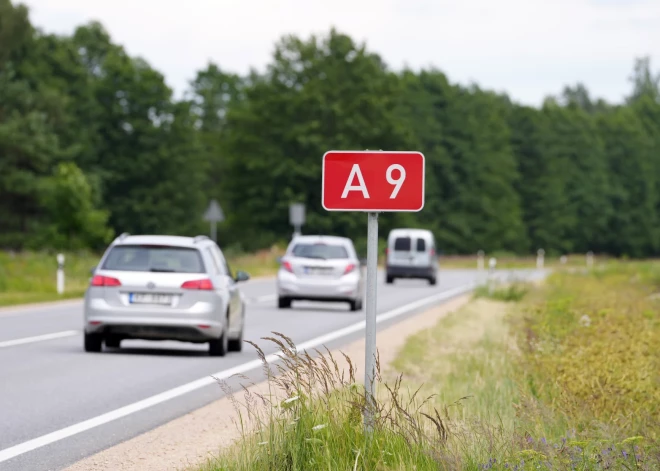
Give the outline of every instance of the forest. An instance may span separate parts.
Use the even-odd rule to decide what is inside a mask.
[[[570,84],[537,107],[518,105],[507,96],[469,84],[454,84],[440,69],[392,70],[380,56],[336,29],[306,38],[285,35],[275,44],[269,66],[242,76],[211,62],[197,72],[184,97],[176,100],[163,75],[141,58],[130,56],[97,21],[79,27],[69,36],[48,34],[31,25],[28,8],[10,0],[0,0],[0,248],[16,250],[101,249],[120,232],[195,235],[210,232],[202,216],[211,198],[219,201],[227,219],[217,227],[220,246],[249,252],[289,240],[292,230],[288,219],[290,202],[304,202],[308,218],[302,232],[350,236],[361,247],[367,235],[365,213],[328,213],[321,206],[321,158],[326,151],[372,149],[422,151],[426,158],[426,203],[421,213],[382,214],[380,221],[381,238],[393,227],[421,227],[433,230],[443,254],[468,254],[479,250],[527,254],[542,248],[549,254],[588,252],[634,257],[657,256],[660,251],[660,79],[648,57],[631,58],[630,93],[622,103],[612,104],[591,96],[583,84]]]

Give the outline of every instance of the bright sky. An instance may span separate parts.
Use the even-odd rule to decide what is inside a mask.
[[[565,85],[582,81],[593,95],[618,103],[630,90],[629,78],[635,57],[649,55],[656,70],[660,69],[660,0],[325,0],[189,0],[185,2],[170,0],[21,0],[31,8],[32,22],[45,31],[70,34],[76,26],[95,19],[103,23],[115,42],[122,44],[131,55],[140,55],[164,74],[168,83],[179,97],[197,72],[211,60],[227,71],[245,73],[252,67],[262,70],[270,59],[275,41],[289,32],[306,37],[312,33],[327,33],[332,26],[360,41],[365,41],[370,50],[379,53],[392,68],[399,69],[406,64],[415,69],[432,65],[444,71],[452,82],[477,82],[481,87],[506,92],[516,101],[538,106],[548,94],[558,94]]]

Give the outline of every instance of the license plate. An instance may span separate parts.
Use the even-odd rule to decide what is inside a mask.
[[[305,267],[304,272],[306,273],[304,274],[317,275],[323,275],[331,273],[331,269],[326,268],[312,267]]]
[[[172,301],[172,295],[166,294],[144,293],[129,293],[129,304],[148,304],[167,305],[171,305]]]

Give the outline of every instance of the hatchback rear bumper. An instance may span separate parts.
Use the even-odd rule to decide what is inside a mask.
[[[85,332],[113,335],[123,338],[127,338],[151,340],[176,340],[192,342],[206,342],[210,340],[219,338],[223,331],[223,322],[215,315],[212,304],[206,303],[194,310],[174,312],[170,309],[154,308],[147,309],[141,308],[138,312],[134,308],[112,306],[101,299],[93,299],[85,303]]]
[[[286,274],[278,276],[277,286],[278,296],[296,300],[340,301],[347,300],[356,300],[361,298],[360,286],[358,276],[348,276],[337,279],[317,280],[310,280]]]
[[[406,266],[388,265],[386,268],[386,276],[398,278],[433,278],[436,274],[435,266]]]

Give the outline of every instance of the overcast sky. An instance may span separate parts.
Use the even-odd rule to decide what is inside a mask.
[[[71,33],[75,27],[94,19],[103,23],[115,42],[122,44],[130,54],[142,56],[164,75],[179,97],[197,71],[211,61],[230,71],[244,73],[251,67],[263,69],[270,59],[275,41],[288,32],[304,36],[314,33],[326,33],[333,26],[357,40],[366,42],[369,49],[380,54],[391,67],[397,69],[407,65],[416,69],[432,65],[447,73],[451,81],[466,84],[473,81],[485,88],[506,92],[516,101],[538,106],[546,95],[559,93],[564,85],[583,81],[593,95],[617,102],[630,91],[629,77],[635,57],[650,55],[655,70],[660,69],[660,0],[325,0],[189,0],[185,2],[170,0],[23,0],[31,9],[32,23],[48,32]]]

